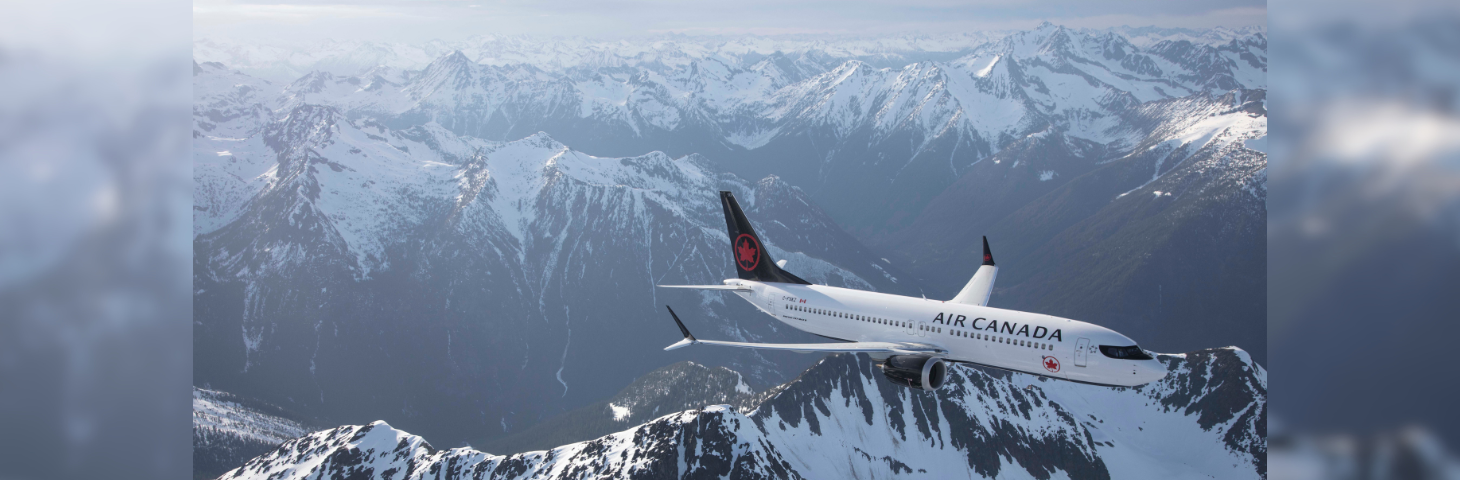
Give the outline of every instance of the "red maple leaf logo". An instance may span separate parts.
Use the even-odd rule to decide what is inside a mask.
[[[1051,356],[1043,356],[1043,364],[1045,369],[1051,372],[1059,372],[1060,368],[1060,363],[1055,357]]]
[[[737,239],[735,243],[735,252],[737,264],[741,269],[749,271],[754,269],[758,265],[760,249],[754,237],[747,234],[742,234]]]

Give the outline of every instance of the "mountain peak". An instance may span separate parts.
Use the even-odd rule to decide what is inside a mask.
[[[312,71],[295,81],[285,88],[286,94],[309,93],[318,93],[323,91],[329,83],[335,79],[334,75],[326,71]]]
[[[567,148],[565,144],[559,142],[553,138],[547,133],[543,131],[539,131],[531,135],[509,143],[548,149],[559,150]]]
[[[452,53],[446,55],[441,60],[445,62],[456,63],[471,63],[471,61],[464,53],[464,52],[458,49],[459,50],[453,50]]]
[[[826,356],[795,379],[765,392],[756,410],[743,414],[725,404],[664,415],[620,433],[552,449],[501,456],[466,448],[438,452],[421,438],[376,422],[368,426],[345,426],[292,440],[232,471],[230,478],[313,478],[327,472],[442,471],[453,477],[485,471],[484,478],[540,477],[546,472],[587,471],[606,477],[629,477],[636,472],[653,472],[653,477],[678,477],[689,471],[718,477],[739,471],[756,478],[802,478],[813,473],[838,478],[881,478],[920,470],[937,479],[974,473],[984,477],[1018,476],[1090,478],[1124,478],[1159,467],[1191,477],[1249,477],[1265,473],[1266,386],[1248,389],[1252,375],[1222,351],[1210,350],[1160,358],[1173,372],[1160,382],[1137,388],[1109,388],[1054,381],[1029,375],[976,367],[951,367],[949,385],[935,396],[912,394],[884,379],[869,356],[842,354]],[[633,392],[654,391],[660,384],[695,389],[686,380],[717,376],[724,385],[739,380],[736,373],[681,363]],[[624,418],[651,404],[635,404],[631,395],[596,408]],[[859,439],[855,453],[825,447],[828,441]],[[1180,455],[1221,458],[1215,462],[1191,462]],[[1117,427],[1140,424],[1145,428]]]
[[[264,133],[265,143],[279,152],[303,146],[308,142],[318,142],[329,138],[336,130],[335,126],[341,118],[340,112],[335,107],[320,105],[302,104],[295,107],[283,118],[267,127]]]
[[[460,50],[454,50],[450,53],[442,56],[428,64],[424,70],[426,72],[430,72],[434,70],[440,70],[444,69],[454,71],[469,67],[475,63]]]
[[[414,87],[423,93],[436,91],[444,87],[451,89],[460,89],[468,87],[473,81],[473,68],[478,65],[470,60],[461,50],[455,50],[451,53],[443,56],[431,62],[420,74],[421,85]]]

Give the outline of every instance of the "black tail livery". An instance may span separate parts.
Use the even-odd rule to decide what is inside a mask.
[[[727,229],[731,240],[732,256],[739,278],[753,281],[804,284],[810,283],[778,267],[764,247],[731,192],[723,191],[720,194],[727,224]]]

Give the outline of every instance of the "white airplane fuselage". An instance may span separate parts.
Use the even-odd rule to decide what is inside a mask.
[[[933,345],[947,350],[944,360],[977,364],[1073,381],[1112,386],[1136,386],[1165,377],[1166,367],[1157,360],[1113,358],[1102,352],[1101,346],[1126,347],[1137,343],[1112,330],[1093,324],[1047,315],[953,302],[910,297],[826,286],[728,279],[723,283],[751,288],[734,292],[762,311],[794,328],[827,338],[857,342],[909,342]]]

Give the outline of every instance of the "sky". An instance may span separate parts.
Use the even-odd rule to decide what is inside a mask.
[[[1049,1],[855,0],[816,0],[808,1],[744,0],[705,2],[685,2],[665,0],[372,0],[349,4],[328,0],[259,1],[251,0],[198,0],[193,3],[194,37],[275,44],[358,40],[411,42],[464,39],[476,35],[501,34],[615,38],[676,33],[691,35],[875,34],[941,34],[976,31],[1027,29],[1046,21],[1071,27],[1103,28],[1122,25],[1203,28],[1222,26],[1235,28],[1267,24],[1266,0],[1175,1],[1163,0],[1100,1],[1058,0]]]

